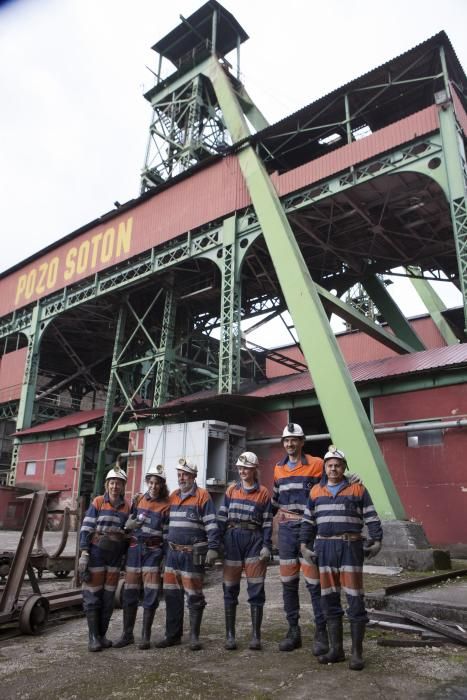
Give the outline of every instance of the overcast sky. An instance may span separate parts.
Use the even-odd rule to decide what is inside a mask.
[[[0,2],[0,84],[3,105],[0,111],[0,210],[2,226],[2,271],[113,208],[115,199],[123,203],[139,194],[139,176],[144,158],[151,110],[141,94],[153,85],[152,75],[144,66],[156,67],[156,55],[149,47],[179,23],[179,15],[188,16],[204,3],[193,0],[15,0]],[[273,3],[269,0],[225,0],[222,4],[234,14],[251,38],[242,47],[242,73],[246,88],[271,123],[445,29],[463,67],[467,68],[467,0],[393,0],[389,3],[378,0],[291,0]]]

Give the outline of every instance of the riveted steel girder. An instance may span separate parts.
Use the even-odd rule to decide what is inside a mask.
[[[239,162],[271,256],[288,307],[299,335],[301,347],[310,370],[326,421],[334,440],[345,448],[353,468],[358,468],[374,497],[381,516],[385,518],[404,518],[404,510],[354,385],[351,379],[315,287],[297,244],[282,206],[262,163],[251,146],[247,144],[238,152]],[[230,83],[216,59],[212,59],[209,68],[209,76],[214,86],[226,122],[234,140],[239,141],[248,137],[248,127]]]

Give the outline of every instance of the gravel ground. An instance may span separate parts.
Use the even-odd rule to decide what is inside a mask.
[[[76,700],[116,698],[146,699],[161,694],[168,698],[260,700],[279,697],[295,700],[304,699],[322,700],[337,696],[342,700],[390,700],[419,698],[423,700],[458,700],[467,698],[467,648],[449,644],[442,647],[412,648],[384,648],[377,645],[378,636],[396,637],[397,633],[368,629],[364,647],[366,667],[362,672],[351,672],[346,663],[321,666],[311,654],[310,604],[302,604],[303,648],[290,653],[278,652],[278,642],[286,631],[278,566],[269,566],[267,581],[267,602],[264,615],[262,651],[248,651],[250,624],[243,583],[237,623],[238,650],[229,652],[223,649],[224,627],[220,570],[217,566],[209,575],[206,593],[208,604],[202,626],[203,651],[191,652],[186,642],[177,647],[141,651],[134,646],[91,654],[87,651],[87,631],[85,619],[81,618],[48,629],[39,637],[20,637],[0,643],[0,697],[4,700],[42,700],[49,697],[59,700]],[[162,637],[165,611],[163,603],[156,615],[153,638]],[[121,611],[116,611],[112,620],[109,637],[116,639],[122,628]],[[373,589],[383,585],[379,576],[366,575],[366,588]],[[350,647],[349,629],[344,627],[346,650]],[[135,630],[139,633],[142,614],[140,609]],[[384,585],[401,579],[384,577]],[[308,600],[302,583],[302,601]]]

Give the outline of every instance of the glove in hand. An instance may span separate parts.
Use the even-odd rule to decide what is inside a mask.
[[[271,553],[269,549],[267,547],[263,546],[260,551],[259,556],[259,560],[262,562],[267,562],[269,561],[271,557]]]
[[[130,516],[126,522],[124,528],[128,531],[132,531],[142,526],[142,521],[138,521],[136,517],[134,516]]]
[[[83,551],[80,556],[79,560],[78,561],[78,571],[80,575],[84,574],[87,569],[88,569],[89,561],[89,554],[87,551]]]
[[[378,554],[381,549],[382,544],[381,541],[376,541],[364,547],[364,553],[366,558],[370,559],[374,557]]]
[[[317,555],[314,550],[307,547],[306,545],[302,544],[300,550],[301,550],[301,554],[302,556],[308,564],[313,566],[317,564]]]
[[[206,555],[206,559],[205,562],[206,566],[212,566],[217,559],[218,558],[218,554],[217,550],[211,549],[209,549]]]

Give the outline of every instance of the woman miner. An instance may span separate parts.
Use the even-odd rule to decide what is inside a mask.
[[[107,473],[105,481],[105,494],[95,498],[86,512],[80,532],[80,543],[81,555],[79,560],[78,569],[82,582],[83,605],[87,619],[89,631],[88,651],[95,652],[112,646],[112,642],[105,637],[108,628],[114,605],[114,596],[118,581],[123,557],[126,548],[124,528],[130,513],[130,507],[124,498],[125,485],[127,478],[125,472],[117,465]]]
[[[229,650],[236,649],[235,632],[235,622],[242,570],[244,568],[247,581],[248,601],[251,609],[252,635],[249,648],[253,650],[261,650],[261,625],[265,599],[264,586],[267,564],[271,554],[272,513],[270,497],[266,488],[258,483],[258,458],[253,452],[243,452],[238,458],[237,464],[240,480],[228,487],[218,514],[218,524],[224,544],[224,559],[223,582],[226,631],[225,648]]]

